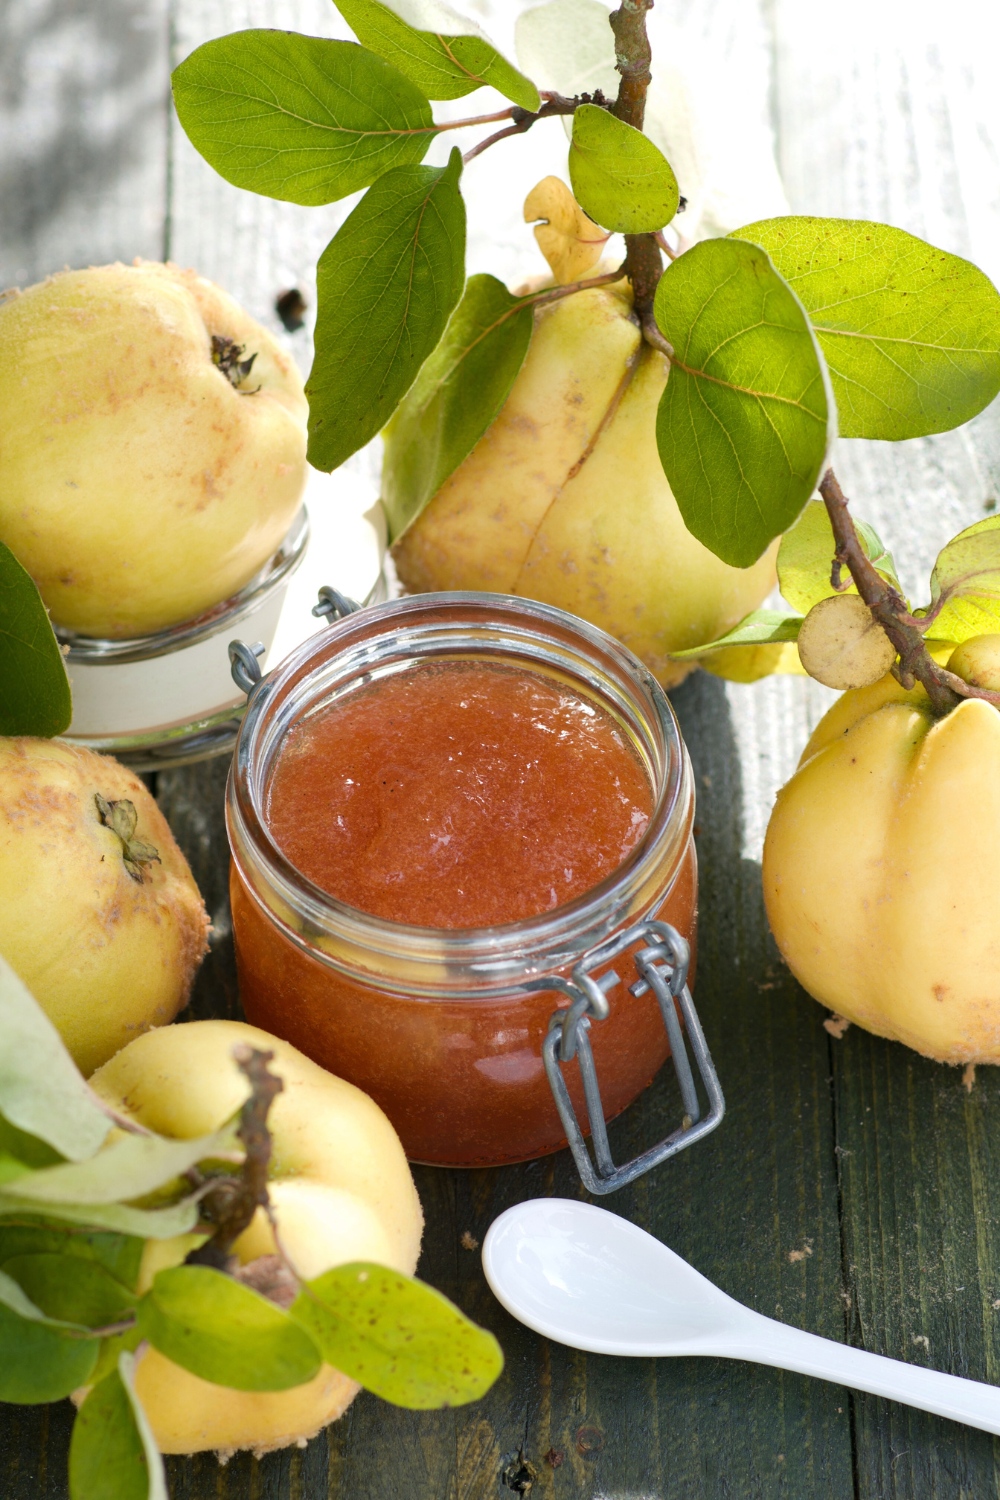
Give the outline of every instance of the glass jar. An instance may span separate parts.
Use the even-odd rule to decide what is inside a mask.
[[[277,552],[238,593],[194,619],[141,638],[109,640],[86,637],[56,625],[56,633],[65,652],[73,699],[73,719],[63,738],[74,744],[119,757],[137,771],[150,771],[233,751],[238,720],[244,705],[230,675],[226,646],[236,627],[260,643],[263,654],[270,651],[292,576],[302,565],[311,529],[303,506]]]
[[[253,691],[240,730],[227,796],[233,921],[241,996],[249,1020],[288,1041],[373,1097],[390,1117],[411,1160],[454,1166],[492,1165],[532,1158],[563,1147],[566,1137],[543,1066],[542,1047],[553,1011],[570,1003],[558,986],[592,950],[642,920],[665,920],[691,943],[695,933],[697,878],[692,832],[694,799],[690,762],[667,698],[647,669],[612,637],[562,611],[519,597],[456,593],[414,596],[353,613],[304,643]],[[349,907],[314,885],[286,858],[269,833],[264,814],[269,776],[289,727],[358,687],[431,658],[520,666],[597,703],[613,716],[647,769],[654,803],[647,831],[619,868],[582,896],[535,918],[486,929],[432,929],[389,922]],[[650,1081],[670,1052],[658,1001],[647,984],[629,985],[627,977],[608,989],[608,1013],[589,1033],[607,1118],[623,1110]],[[585,1101],[576,1068],[566,1070],[571,1099],[579,1113]],[[566,787],[567,817],[587,816]],[[548,976],[554,988],[534,988]]]

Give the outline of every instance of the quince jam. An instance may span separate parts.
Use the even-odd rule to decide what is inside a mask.
[[[621,727],[604,708],[538,675],[504,666],[431,661],[364,687],[294,726],[282,746],[267,789],[267,824],[277,845],[308,879],[342,902],[388,921],[448,929],[487,927],[533,918],[589,891],[621,864],[647,828],[653,798],[649,778]]]
[[[691,770],[667,701],[622,648],[568,617],[529,602],[442,596],[441,601],[404,600],[351,617],[278,670],[267,694],[249,704],[228,793],[233,918],[241,994],[247,1017],[370,1094],[392,1121],[411,1160],[458,1166],[492,1165],[539,1156],[566,1144],[541,1057],[551,1015],[569,1000],[545,979],[569,980],[574,964],[607,937],[653,917],[669,922],[690,942],[694,935],[696,888]],[[620,981],[609,993],[610,1015],[591,1024],[590,1034],[606,1118],[621,1112],[649,1082],[669,1053],[656,998],[629,992],[636,975],[627,951],[612,962]],[[507,650],[502,634],[483,643],[480,615],[537,631],[539,657]],[[414,616],[435,640],[462,610],[471,617],[463,643],[448,651],[416,649]],[[581,1122],[586,1120],[577,1062],[562,1068]]]

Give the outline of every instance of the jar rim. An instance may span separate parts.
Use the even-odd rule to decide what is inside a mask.
[[[457,591],[411,595],[352,613],[305,641],[254,690],[240,728],[227,791],[227,823],[234,862],[250,894],[293,941],[341,972],[357,975],[394,970],[397,983],[416,994],[453,996],[462,979],[505,985],[572,963],[614,930],[626,912],[645,915],[662,901],[662,871],[676,873],[687,849],[693,820],[694,796],[690,761],[667,695],[645,665],[619,642],[594,625],[555,607],[517,596]],[[389,921],[345,904],[309,880],[281,850],[268,829],[263,805],[269,771],[283,730],[322,698],[315,685],[331,687],[339,670],[344,683],[394,661],[449,654],[473,652],[517,660],[531,670],[548,667],[620,716],[626,711],[653,784],[654,802],[647,828],[622,863],[598,884],[568,902],[533,917],[487,928],[433,928]],[[290,925],[257,888],[263,883],[278,906],[291,912],[303,926]]]

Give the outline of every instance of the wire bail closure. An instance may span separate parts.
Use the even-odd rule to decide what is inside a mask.
[[[228,654],[231,665],[231,675],[236,685],[246,696],[248,701],[263,679],[259,659],[266,649],[262,642],[247,643],[237,639],[228,643]],[[318,599],[311,612],[314,617],[323,618],[330,624],[361,609],[361,604],[329,586],[322,586],[318,592]]]
[[[567,1140],[585,1189],[598,1196],[616,1191],[714,1130],[724,1117],[725,1101],[687,982],[690,954],[688,943],[668,923],[643,921],[607,940],[573,968],[570,981],[554,976],[531,982],[526,989],[561,991],[571,1003],[553,1013],[542,1049],[545,1069]],[[657,1000],[670,1043],[671,1056],[681,1093],[684,1112],[680,1127],[654,1146],[618,1168],[613,1162],[589,1032],[591,1022],[606,1019],[610,1010],[607,993],[621,982],[613,968],[596,978],[592,972],[639,942],[645,944],[632,958],[639,978],[628,987],[636,998],[652,990]],[[579,1064],[594,1155],[591,1159],[561,1067],[576,1057]],[[708,1113],[702,1113],[685,1034],[709,1103]]]
[[[322,586],[318,592],[318,601],[311,611],[314,617],[327,619],[328,623],[334,623],[338,620],[358,611],[364,606],[330,586]]]
[[[259,658],[263,656],[265,649],[264,643],[259,641],[250,644],[238,639],[230,642],[228,646],[228,654],[231,665],[231,675],[236,685],[249,699],[262,680],[262,676]]]

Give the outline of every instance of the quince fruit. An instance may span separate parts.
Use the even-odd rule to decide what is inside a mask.
[[[298,509],[306,477],[306,398],[294,361],[233,299],[208,280],[169,264],[135,262],[61,273],[27,289],[0,297],[0,536],[35,580],[56,624],[95,638],[141,637],[198,616],[241,589],[276,551]]]
[[[362,1091],[322,1069],[290,1045],[244,1023],[216,1020],[166,1027],[137,1038],[95,1074],[90,1085],[117,1110],[162,1135],[188,1140],[220,1129],[246,1098],[246,1082],[232,1058],[233,1047],[243,1043],[275,1053],[270,1070],[283,1079],[284,1089],[273,1102],[268,1119],[272,1140],[269,1194],[283,1253],[302,1279],[311,1279],[336,1265],[364,1259],[412,1275],[418,1258],[423,1222],[419,1199],[398,1136],[380,1108]],[[246,1392],[218,1386],[188,1372],[148,1346],[137,1357],[135,1388],[162,1452],[182,1454],[215,1448],[221,1456],[248,1447],[259,1453],[307,1439],[343,1413],[360,1387],[329,1365],[304,1385],[280,1392]],[[200,1238],[185,1236],[175,1240],[147,1242],[138,1289],[145,1291],[158,1271],[180,1263]],[[232,1249],[243,1266],[276,1253],[274,1232],[262,1208]]]
[[[796,978],[813,997],[846,1019],[940,1061],[1000,1063],[1000,710],[985,699],[965,699],[941,719],[935,716],[922,686],[906,692],[890,674],[871,686],[845,692],[816,727],[792,778],[779,794],[764,841],[763,878],[767,913],[779,947]],[[994,691],[1000,689],[1000,636],[972,638],[952,651],[947,666],[966,681]]]
[[[41,738],[0,738],[0,950],[50,1017],[83,1074],[92,1072],[140,1032],[170,1022],[187,1001],[194,974],[205,951],[208,920],[198,888],[163,815],[141,780],[115,761],[87,750]]]
[[[632,308],[632,287],[624,281],[575,293],[537,309],[528,353],[502,410],[472,451],[392,548],[398,576],[408,590],[487,590],[531,597],[577,614],[614,635],[646,663],[665,687],[679,682],[693,666],[671,660],[670,654],[721,636],[762,601],[774,585],[776,545],[745,571],[726,565],[688,533],[663,471],[655,439],[655,413],[669,373],[666,358],[644,342]],[[539,240],[558,281],[569,283],[600,255],[601,233],[584,218],[564,185],[547,178],[526,200],[526,217],[546,216]],[[391,423],[384,437],[389,450],[394,436]]]

